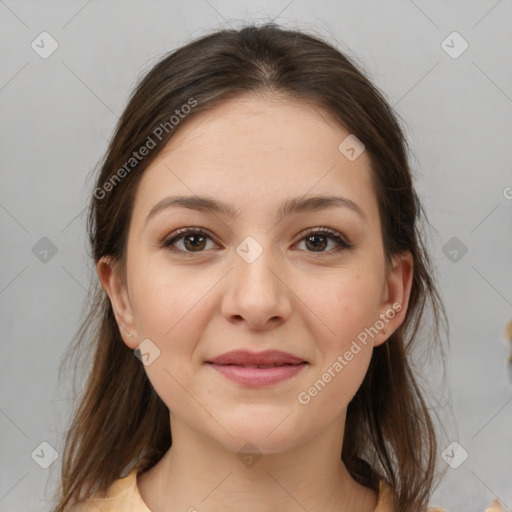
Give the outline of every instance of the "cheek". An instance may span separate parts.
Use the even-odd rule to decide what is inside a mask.
[[[380,283],[378,278],[366,269],[362,271],[347,272],[341,271],[323,278],[311,280],[299,295],[309,310],[309,328],[316,333],[316,340],[321,350],[329,352],[343,350],[355,338],[366,329],[373,325],[378,318],[380,299]]]
[[[335,419],[342,411],[346,409],[361,385],[367,372],[371,358],[372,352],[371,347],[360,344],[359,347],[350,345],[338,353],[335,358],[326,362],[316,379],[298,398],[301,403],[308,402],[306,406],[313,406],[306,411],[314,417],[320,415],[324,416],[324,421],[328,422]]]
[[[134,264],[129,275],[133,309],[136,320],[141,336],[167,343],[172,339],[183,339],[182,335],[189,336],[199,328],[198,319],[198,314],[201,310],[201,300],[207,290],[213,286],[214,282],[213,276],[205,275],[201,282],[190,278],[189,274],[179,268],[162,263],[158,257],[150,264],[151,259],[142,257],[138,259],[143,264]]]
[[[148,339],[154,344],[157,356],[145,369],[152,386],[169,409],[173,411],[194,410],[193,415],[202,413],[194,409],[193,402],[185,389],[194,389],[190,384],[194,377],[194,368],[191,362],[194,358],[194,352],[205,326],[208,314],[205,310],[208,300],[201,300],[207,290],[214,285],[212,276],[206,277],[201,286],[181,270],[160,264],[156,265],[142,265],[132,268],[130,291],[139,340]]]
[[[320,294],[318,289],[304,301],[316,315],[308,314],[309,322],[308,327],[314,336],[317,348],[317,369],[307,388],[301,390],[302,394],[298,396],[299,402],[307,407],[305,411],[313,416],[322,415],[327,422],[334,419],[349,403],[356,393],[364,379],[372,356],[372,338],[376,333],[370,329],[378,318],[378,304],[377,281],[372,279],[363,279],[360,274],[355,273],[350,276],[338,275],[338,279],[324,282]]]

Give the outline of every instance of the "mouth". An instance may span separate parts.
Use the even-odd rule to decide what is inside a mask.
[[[274,350],[269,350],[258,353],[246,350],[236,350],[221,355],[208,360],[207,363],[222,365],[233,365],[251,367],[273,367],[277,366],[302,364],[308,362],[302,358],[285,352]]]
[[[232,381],[244,386],[252,387],[269,386],[274,385],[289,379],[295,376],[303,370],[309,363],[301,358],[293,355],[278,351],[269,351],[258,353],[254,353],[247,351],[234,351],[217,357],[205,362],[222,375]]]
[[[301,364],[307,364],[306,362],[303,362],[299,363],[287,363],[281,364],[251,365],[243,364],[245,365],[231,364],[223,364],[219,366],[234,366],[247,368],[251,368],[266,369],[279,367],[286,366],[295,366]],[[210,364],[219,364],[217,363],[211,363],[207,362]]]

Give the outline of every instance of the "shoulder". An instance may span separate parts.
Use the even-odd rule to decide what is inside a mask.
[[[101,496],[96,494],[89,498],[75,505],[68,512],[151,512],[150,510],[142,500],[137,487],[137,469],[133,469],[128,475],[115,481],[110,487],[105,495]]]
[[[392,508],[391,493],[391,489],[388,483],[383,479],[379,479],[379,497],[377,507],[374,512],[393,512]],[[497,499],[495,499],[490,508],[486,508],[484,512],[505,512],[505,510]],[[437,507],[429,507],[427,512],[448,512],[446,509]]]

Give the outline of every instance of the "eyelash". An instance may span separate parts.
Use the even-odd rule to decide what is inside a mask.
[[[346,241],[340,233],[330,228],[324,227],[314,228],[301,233],[301,237],[297,243],[303,241],[307,236],[316,235],[325,236],[335,241],[337,247],[328,251],[318,251],[317,254],[321,255],[337,253],[354,247],[354,245]],[[182,254],[186,256],[191,256],[205,252],[207,251],[186,251],[173,247],[173,244],[189,235],[201,235],[212,239],[209,233],[203,229],[199,228],[182,228],[172,233],[161,243],[161,247],[171,250],[173,252]],[[305,251],[314,255],[316,251]]]

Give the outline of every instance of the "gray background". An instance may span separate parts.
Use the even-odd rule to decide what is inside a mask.
[[[450,321],[451,331],[447,386],[453,403],[454,422],[445,414],[450,441],[458,441],[470,455],[458,469],[449,469],[432,502],[453,512],[483,511],[495,493],[512,508],[512,386],[505,363],[510,349],[502,330],[512,315],[512,188],[511,156],[512,128],[512,0],[450,1],[269,1],[197,0],[186,2],[81,1],[77,2],[0,0],[0,36],[2,65],[0,69],[1,153],[0,225],[1,229],[0,303],[2,334],[0,437],[0,511],[44,511],[58,477],[60,458],[45,471],[30,456],[45,440],[60,453],[70,405],[68,381],[57,382],[57,367],[78,326],[92,269],[86,253],[84,208],[93,183],[87,177],[103,155],[115,124],[138,77],[165,53],[211,29],[274,19],[278,23],[314,31],[331,39],[357,59],[387,96],[403,120],[414,152],[411,164],[434,231],[430,243]],[[60,46],[45,60],[30,47],[43,30],[49,32]],[[457,59],[447,54],[441,43],[456,30],[470,46]],[[447,39],[452,53],[461,49],[462,40]],[[49,238],[57,250],[55,255],[41,251]]]

